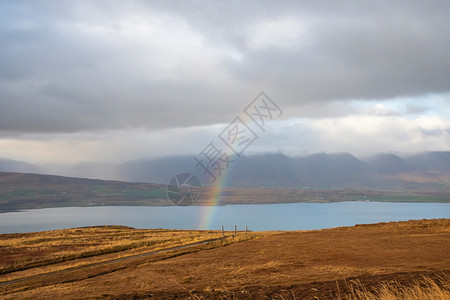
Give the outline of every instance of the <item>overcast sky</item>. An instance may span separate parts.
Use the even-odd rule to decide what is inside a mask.
[[[124,161],[168,154],[198,153],[263,90],[282,109],[283,115],[268,125],[267,131],[246,150],[250,152],[279,151],[290,154],[303,154],[319,152],[351,152],[358,156],[379,152],[409,153],[450,149],[450,1],[160,1],[5,1],[0,1],[0,157],[39,163],[70,163],[88,161]]]

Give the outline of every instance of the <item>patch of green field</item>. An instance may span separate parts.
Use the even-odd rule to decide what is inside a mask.
[[[379,196],[373,197],[369,200],[380,202],[413,202],[422,203],[426,202],[433,203],[446,203],[450,202],[450,196],[438,196],[408,195],[398,196],[386,195],[384,196]]]

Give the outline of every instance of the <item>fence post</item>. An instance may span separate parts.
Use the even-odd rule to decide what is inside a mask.
[[[237,235],[237,227],[235,224],[234,233],[234,237],[238,236]]]
[[[222,236],[224,237],[225,236],[224,233],[224,226],[222,224]]]

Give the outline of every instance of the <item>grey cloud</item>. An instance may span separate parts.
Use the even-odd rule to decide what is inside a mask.
[[[405,107],[405,114],[409,115],[412,114],[418,115],[419,114],[425,113],[433,109],[432,108],[432,107],[425,105],[416,105],[410,104]]]
[[[33,2],[4,2],[0,4],[0,90],[0,130],[12,132],[64,132],[141,127],[152,129],[203,125],[228,122],[263,89],[292,114],[286,113],[288,117],[302,117],[308,111],[319,111],[325,106],[333,108],[337,100],[364,99],[386,99],[404,96],[417,96],[450,92],[450,24],[447,19],[450,5],[449,1],[390,1],[364,2],[346,1],[335,3],[317,1],[313,3],[258,1],[209,1],[204,3],[185,1],[142,2],[102,1],[93,3],[84,1],[68,2],[43,1],[39,5]],[[171,59],[170,55],[153,52],[154,48],[120,39],[120,19],[137,16],[147,20],[165,15],[180,19],[188,24],[189,29],[203,37],[205,49],[214,49],[217,57],[210,61],[201,59],[203,53],[199,53],[198,61],[190,62],[190,55],[184,59],[191,69],[171,71],[170,76],[163,76],[155,65],[166,59]],[[285,18],[297,19],[305,22],[306,43],[287,49],[275,45],[259,48],[251,47],[252,27],[258,22]],[[89,34],[97,25],[107,31],[97,35]],[[151,35],[154,44],[168,37]],[[206,63],[210,69],[202,70],[200,63]],[[227,51],[236,53],[240,59],[233,58]],[[332,115],[334,110],[327,109],[325,114]],[[142,35],[142,44],[150,36]],[[335,114],[346,113],[340,109]]]
[[[422,135],[426,137],[435,137],[444,136],[450,132],[450,129],[434,129],[432,130],[420,128],[422,129],[419,130]]]
[[[329,23],[322,25],[312,34],[317,36],[317,41],[310,47],[288,51],[269,49],[262,51],[255,51],[247,55],[244,65],[237,63],[231,66],[235,74],[244,80],[266,80],[265,84],[272,84],[281,97],[296,103],[307,103],[313,101],[329,101],[335,99],[385,99],[403,96],[415,96],[430,93],[441,93],[448,92],[450,87],[449,75],[450,63],[447,53],[450,47],[450,42],[444,36],[450,36],[449,23],[432,21],[433,25],[423,30],[427,32],[416,33],[407,22],[396,27],[392,24],[374,24],[369,31],[362,20],[340,24]],[[273,75],[267,78],[267,74]]]

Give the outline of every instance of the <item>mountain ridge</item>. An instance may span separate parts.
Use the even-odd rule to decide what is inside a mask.
[[[251,188],[305,188],[326,189],[341,188],[360,189],[448,189],[450,185],[450,151],[433,151],[409,155],[398,155],[390,153],[381,153],[360,159],[349,153],[318,153],[306,156],[290,157],[280,153],[263,153],[230,158],[235,162],[230,165],[225,184],[230,187]],[[167,184],[174,175],[183,172],[189,172],[201,179],[204,184],[208,183],[202,169],[196,166],[193,156],[185,155],[181,155],[131,161],[112,165],[91,164],[85,163],[71,167],[72,173],[66,174],[62,171],[53,175],[76,177],[86,177],[129,182],[143,182],[161,184]],[[12,172],[46,174],[51,173],[42,167],[24,162],[0,159],[0,172]],[[101,177],[102,171],[102,166],[106,166],[104,170],[105,176]]]

